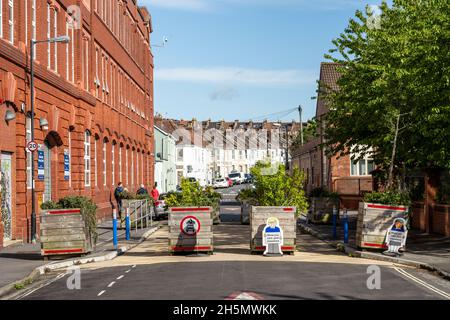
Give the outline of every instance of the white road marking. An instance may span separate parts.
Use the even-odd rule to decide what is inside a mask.
[[[449,300],[450,300],[450,294],[447,293],[441,290],[410,274],[405,271],[405,270],[394,267],[394,271],[395,270],[404,276],[417,283],[434,292],[440,295]]]
[[[132,270],[130,268],[129,270],[125,271],[125,273],[128,273]]]
[[[116,279],[118,280],[122,279],[124,276],[125,275],[121,275]]]
[[[132,268],[135,268],[136,266],[137,265],[133,265]]]
[[[21,299],[26,297],[30,295],[38,290],[39,290],[45,287],[62,278],[68,274],[69,273],[59,273],[55,278],[50,281],[49,281],[38,287],[18,297],[17,300],[21,300]]]
[[[106,291],[107,290],[105,290],[101,291],[98,295],[99,296],[103,295]]]
[[[112,287],[115,283],[115,281],[111,282],[108,286],[108,288]]]

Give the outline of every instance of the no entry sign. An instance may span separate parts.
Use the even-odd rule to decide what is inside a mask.
[[[34,141],[29,141],[27,144],[26,149],[30,152],[35,152],[38,148],[38,144]]]
[[[185,218],[181,220],[180,227],[181,231],[185,234],[191,236],[193,236],[197,234],[200,230],[201,225],[199,219],[198,219],[194,216],[186,216]]]

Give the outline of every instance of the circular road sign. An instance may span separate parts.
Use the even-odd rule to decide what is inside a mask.
[[[201,226],[199,219],[194,216],[185,216],[187,217],[183,218],[180,224],[180,228],[182,232],[186,235],[193,236],[199,233]]]
[[[27,143],[27,147],[26,147],[29,152],[35,152],[38,148],[38,144],[34,141],[30,141]]]

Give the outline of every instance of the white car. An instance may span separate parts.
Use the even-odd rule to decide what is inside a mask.
[[[223,178],[217,178],[219,179],[215,179],[213,185],[214,188],[227,188],[229,185],[227,180]]]
[[[229,179],[231,179],[233,183],[233,185],[241,184],[244,183],[245,178],[244,173],[240,172],[233,172],[228,175]]]

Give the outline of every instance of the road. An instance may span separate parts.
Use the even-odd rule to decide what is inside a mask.
[[[296,255],[270,258],[257,255],[251,255],[249,251],[249,226],[239,225],[239,212],[232,201],[233,194],[243,186],[233,188],[222,190],[225,200],[221,209],[222,223],[214,228],[215,253],[211,256],[170,256],[167,251],[167,226],[163,227],[135,249],[111,261],[86,265],[81,268],[81,290],[69,290],[66,283],[70,275],[63,271],[50,277],[21,295],[19,299],[36,300],[46,299],[93,300],[126,299],[135,300],[145,299],[156,300],[209,300],[242,299],[270,300],[285,299],[367,299],[371,300],[388,299],[450,299],[450,283],[427,272],[398,266],[384,262],[349,257],[336,251],[323,242],[306,234],[298,234],[298,245]],[[367,272],[378,265],[380,273],[380,288],[369,288],[367,282],[372,273]]]

